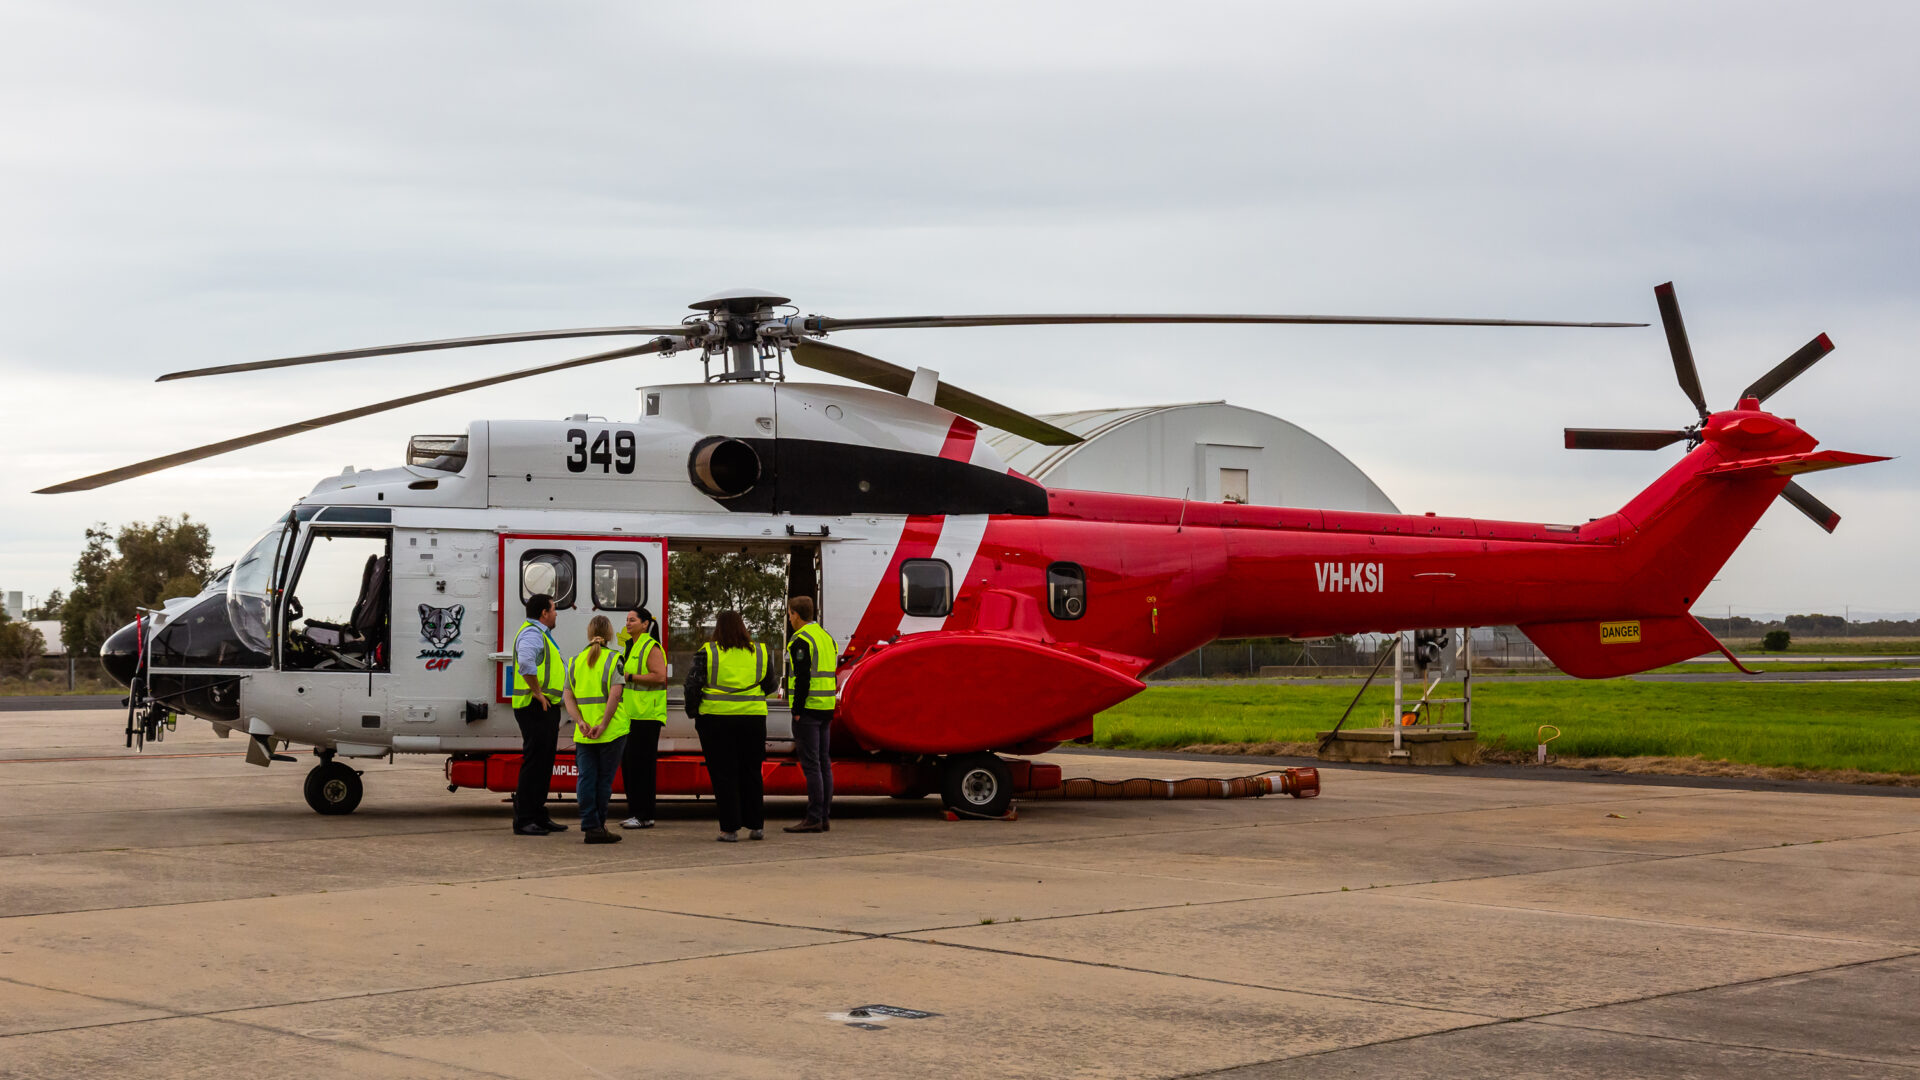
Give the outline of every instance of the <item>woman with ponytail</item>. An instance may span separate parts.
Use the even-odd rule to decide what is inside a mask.
[[[588,625],[589,644],[570,664],[562,706],[573,721],[577,780],[576,791],[585,843],[614,843],[623,838],[605,829],[606,812],[629,726],[618,707],[622,690],[617,653],[612,648],[616,636],[611,621],[604,615],[595,615]]]

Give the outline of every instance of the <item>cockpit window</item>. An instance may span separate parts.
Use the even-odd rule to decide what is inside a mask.
[[[291,535],[291,526],[284,520],[267,530],[232,567],[226,581],[228,614],[234,633],[247,648],[262,654],[271,654],[271,635],[273,592],[283,548]]]
[[[282,609],[286,634],[282,653],[283,667],[291,670],[388,671],[389,658],[387,654],[391,569],[389,535],[386,531],[319,529],[312,531],[294,581],[289,583]]]

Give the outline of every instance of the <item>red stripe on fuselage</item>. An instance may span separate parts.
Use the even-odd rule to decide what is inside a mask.
[[[956,417],[951,426],[939,456],[946,459],[964,462],[970,462],[979,429],[978,425],[962,417]]]
[[[903,613],[900,603],[899,578],[901,565],[906,559],[931,558],[944,524],[944,515],[908,517],[887,569],[880,581],[848,644],[849,649],[861,651],[874,642],[894,637],[898,630]]]
[[[901,564],[906,559],[931,558],[944,526],[944,515],[909,516],[888,567],[848,643],[848,648],[859,652],[874,642],[894,637],[898,630],[903,613],[900,605],[899,578]],[[956,417],[951,424],[939,457],[964,463],[971,461],[980,427],[964,417]],[[957,568],[963,573],[970,568]]]

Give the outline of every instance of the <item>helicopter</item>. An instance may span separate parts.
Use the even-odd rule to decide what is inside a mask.
[[[642,387],[633,419],[479,420],[463,434],[412,437],[402,465],[323,478],[196,597],[174,599],[116,632],[101,648],[108,671],[130,687],[128,741],[159,737],[175,712],[247,738],[248,761],[270,767],[295,743],[314,748],[305,799],[321,814],[351,813],[364,794],[355,761],[409,753],[446,755],[449,786],[511,791],[521,744],[508,705],[509,644],[527,597],[554,596],[559,640],[582,640],[592,615],[668,601],[670,551],[786,556],[790,595],[815,596],[822,625],[844,646],[832,757],[840,795],[931,795],[979,817],[1003,815],[1015,794],[1058,786],[1059,767],[1024,758],[1092,735],[1094,715],[1144,690],[1144,677],[1214,638],[1384,633],[1424,627],[1516,624],[1567,674],[1594,679],[1642,671],[1722,648],[1688,609],[1774,498],[1784,498],[1830,533],[1840,518],[1794,477],[1886,458],[1830,450],[1763,403],[1834,348],[1823,333],[1765,373],[1724,410],[1709,409],[1671,282],[1654,290],[1677,378],[1698,419],[1673,430],[1566,429],[1566,448],[1650,451],[1685,442],[1687,453],[1617,512],[1572,525],[1248,505],[1049,488],[1007,467],[981,433],[991,427],[1054,446],[1080,441],[1072,432],[944,381],[823,339],[861,329],[1172,323],[1608,327],[1648,324],[1454,318],[1229,314],[1065,314],[844,318],[804,315],[770,290],[734,289],[699,300],[681,323],[477,335],[233,364],[162,374],[165,381],[502,343],[635,336],[641,343],[469,381],[248,434],[41,489],[48,494],[90,489],[382,411],[554,371],[646,356],[699,355],[703,381]],[[691,723],[675,710],[660,740],[659,793],[710,792]],[[804,791],[783,713],[769,721],[768,793]],[[788,381],[788,362],[864,386]],[[562,754],[553,787],[569,791],[573,768]]]

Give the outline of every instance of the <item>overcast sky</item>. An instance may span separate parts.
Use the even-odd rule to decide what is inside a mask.
[[[1739,388],[1823,329],[1839,350],[1769,403],[1836,448],[1905,457],[1805,481],[1846,519],[1831,538],[1780,503],[1701,600],[1698,611],[1920,611],[1920,503],[1913,410],[1920,273],[1920,6],[1894,3],[1102,3],[916,4],[136,3],[0,0],[0,562],[0,586],[38,596],[67,583],[84,527],[186,512],[209,523],[224,561],[324,474],[397,463],[409,433],[463,431],[469,418],[634,414],[634,386],[696,374],[692,358],[612,363],[442,400],[95,491],[38,497],[33,488],[270,425],[607,346],[509,346],[154,385],[164,371],[351,346],[498,331],[677,320],[690,301],[728,286],[768,288],[827,315],[1134,310],[1415,314],[1657,322],[1651,286],[1675,279],[1711,404],[1730,407]],[[1562,426],[1675,427],[1692,419],[1658,330],[1220,328],[902,330],[862,335],[856,346],[1032,411],[1219,398],[1279,414],[1328,439],[1408,511],[1571,522],[1615,510],[1679,455],[1563,451]]]

